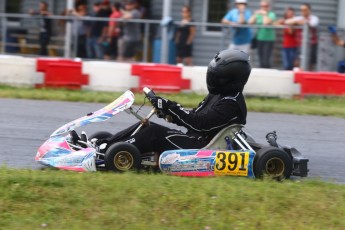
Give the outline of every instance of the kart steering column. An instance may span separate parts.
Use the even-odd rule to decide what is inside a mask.
[[[148,124],[149,120],[153,115],[154,114],[156,113],[156,109],[154,108],[153,108],[150,113],[145,117],[147,118],[141,119],[141,123],[137,128],[131,135],[132,136],[136,134],[142,127]]]

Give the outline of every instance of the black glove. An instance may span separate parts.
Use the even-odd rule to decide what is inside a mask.
[[[153,107],[154,107],[158,110],[167,111],[169,107],[172,103],[171,101],[165,98],[157,96],[155,96],[150,98],[150,102],[152,103]]]

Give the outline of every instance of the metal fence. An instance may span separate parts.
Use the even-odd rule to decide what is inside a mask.
[[[49,47],[51,51],[49,55],[72,58],[76,57],[76,48],[77,40],[73,33],[71,25],[79,21],[104,21],[109,22],[110,20],[125,23],[137,23],[141,24],[142,32],[142,49],[140,57],[137,61],[148,62],[152,61],[152,41],[157,38],[161,39],[161,45],[159,48],[160,62],[167,63],[169,52],[169,38],[171,31],[163,24],[161,20],[153,20],[131,19],[132,20],[86,17],[62,16],[49,16],[48,18],[55,22],[55,26],[58,21],[63,25],[59,30],[55,29]],[[0,13],[1,25],[1,53],[17,53],[23,55],[35,55],[35,51],[38,47],[37,37],[39,32],[38,30],[37,17],[26,14],[14,14]],[[249,27],[255,30],[260,27],[273,28],[281,32],[287,26],[272,26],[244,25],[230,26],[219,23],[191,22],[190,25],[194,25],[197,28],[198,34],[195,40],[194,48],[198,47],[198,52],[207,52],[203,50],[209,48],[199,44],[197,40],[205,36],[201,31],[205,31],[205,28],[212,27],[221,28],[220,36],[216,36],[211,39],[212,44],[215,50],[226,47],[231,39],[231,34],[229,28],[242,27]],[[300,65],[302,69],[308,69],[309,37],[309,27],[306,25],[302,27],[295,27],[302,30],[302,34],[300,52]],[[13,28],[24,28],[27,32],[22,34],[14,32]],[[275,46],[277,51],[281,46],[280,44]],[[215,51],[208,56],[211,58]],[[282,43],[279,39],[275,43]],[[12,26],[13,20],[16,26]],[[176,20],[175,24],[181,23]]]

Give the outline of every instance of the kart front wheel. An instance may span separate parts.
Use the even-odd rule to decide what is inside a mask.
[[[128,171],[132,169],[135,169],[139,170],[140,169],[141,159],[140,151],[132,144],[124,142],[119,142],[110,146],[107,150],[104,157],[105,164],[105,168],[110,171],[119,172],[123,172]]]
[[[265,147],[256,152],[254,163],[254,173],[256,178],[261,178],[265,175],[278,180],[287,179],[289,178],[292,172],[292,160],[290,156],[286,152],[281,149],[274,147]]]

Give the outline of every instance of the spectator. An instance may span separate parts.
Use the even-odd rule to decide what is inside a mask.
[[[108,43],[107,48],[105,52],[105,58],[106,60],[110,60],[112,58],[116,59],[118,54],[118,38],[120,34],[120,30],[118,26],[118,22],[114,21],[109,21],[108,30],[107,45]],[[121,6],[120,2],[115,2],[112,6],[112,14],[110,15],[110,19],[117,19],[121,18],[122,15],[120,10]]]
[[[79,9],[78,8],[79,5],[83,5],[87,6],[87,0],[74,0],[74,5],[75,9]]]
[[[224,24],[233,25],[240,25],[247,24],[251,16],[251,12],[247,7],[247,1],[245,0],[237,0],[235,2],[236,4],[236,8],[229,11],[224,17],[221,22]],[[233,38],[231,43],[229,46],[230,49],[235,49],[242,50],[248,53],[250,49],[250,46],[252,38],[252,30],[249,28],[239,28],[235,27],[233,30]]]
[[[100,9],[102,17],[110,17],[111,13],[112,15],[112,10],[111,5],[109,1],[110,0],[103,0],[103,1],[100,6],[101,9]]]
[[[176,61],[177,63],[181,63],[185,62],[186,66],[191,66],[192,64],[192,56],[193,40],[195,36],[196,31],[195,26],[188,24],[193,21],[191,17],[191,10],[189,6],[183,6],[182,9],[182,18],[181,22],[177,27],[177,31],[175,36],[176,50]]]
[[[104,22],[103,32],[102,40],[100,43],[100,44],[102,51],[103,56],[101,57],[104,59],[106,55],[106,53],[109,48],[109,44],[107,40],[108,30],[108,23]],[[109,18],[112,13],[111,5],[109,0],[103,0],[100,5],[100,13],[101,17],[105,18]]]
[[[148,19],[149,17],[149,12],[147,8],[143,2],[142,0],[137,0],[137,9],[140,13],[141,16],[139,17],[142,19]],[[146,3],[147,5],[147,2]]]
[[[312,15],[311,8],[310,4],[306,3],[304,3],[300,6],[301,16],[297,16],[292,18],[288,20],[286,20],[286,24],[293,25],[301,25],[308,24],[311,34],[310,41],[310,45],[309,70],[314,70],[317,62],[317,50],[318,42],[317,27],[319,24],[319,19],[316,15]]]
[[[76,56],[82,58],[86,58],[87,56],[86,50],[87,46],[86,44],[87,38],[87,31],[88,29],[86,21],[80,20],[75,20],[73,25],[73,29],[74,35],[77,39]],[[82,4],[79,4],[76,9],[76,11],[72,11],[72,15],[79,17],[85,17],[87,14],[87,6]]]
[[[268,28],[262,27],[258,28],[256,36],[260,67],[263,68],[271,68],[271,56],[276,38],[275,31],[273,28]],[[260,2],[260,7],[250,19],[248,23],[253,24],[268,26],[266,25],[272,25],[276,19],[276,14],[268,9],[270,9],[270,5],[268,1],[264,0]]]
[[[102,44],[106,36],[107,23],[104,21],[91,21],[87,40],[87,54],[88,58],[94,58],[103,59],[104,55]],[[98,18],[102,18],[103,14],[101,10],[101,3],[94,3],[93,6],[93,12],[91,16]]]
[[[50,19],[46,17],[51,15],[51,14],[48,10],[48,3],[42,0],[39,4],[39,11],[37,12],[33,10],[30,10],[29,14],[34,15],[39,15],[39,28],[40,26],[39,39],[40,50],[39,53],[41,55],[48,55],[48,50],[47,48],[49,44],[52,30],[51,27],[51,19]]]
[[[297,56],[297,55],[299,44],[297,37],[297,30],[291,26],[288,28],[284,28],[283,35],[283,46],[282,55],[283,65],[285,70],[292,70],[294,67]],[[286,25],[286,20],[293,18],[295,15],[295,10],[290,7],[285,10],[284,17],[277,22],[278,25]]]
[[[117,59],[118,61],[122,61],[124,60],[123,56],[124,52],[124,41],[123,36],[124,32],[124,23],[122,22],[118,22],[117,25],[118,29],[119,27],[118,45],[118,50]],[[125,3],[122,1],[120,4],[120,8],[121,18],[122,18],[124,10],[125,10]]]
[[[123,36],[124,44],[123,42],[124,48],[124,50],[123,57],[125,61],[131,61],[129,62],[135,61],[135,55],[137,51],[138,51],[141,44],[141,35],[140,24],[135,22],[125,22],[123,28],[124,32]],[[128,0],[125,4],[125,9],[122,14],[122,18],[125,19],[140,19],[141,15],[141,14],[137,9],[137,4],[136,0]]]
[[[336,27],[332,26],[329,26],[329,30],[331,34],[332,38],[333,41],[335,45],[345,47],[345,40],[344,40],[340,38],[339,37],[337,33]],[[343,60],[338,62],[338,67],[337,71],[340,73],[345,73],[345,60]]]

